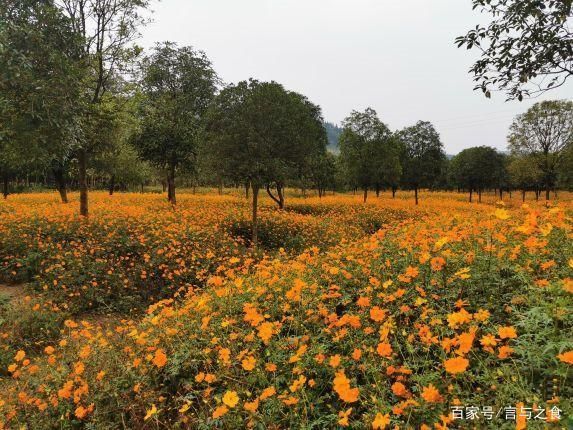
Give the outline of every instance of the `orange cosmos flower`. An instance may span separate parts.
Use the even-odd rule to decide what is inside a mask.
[[[392,391],[396,396],[401,397],[407,398],[410,397],[410,393],[405,386],[405,385],[400,382],[394,382],[391,387]]]
[[[510,347],[505,345],[499,348],[498,358],[503,359],[507,358],[512,354],[514,350]]]
[[[370,317],[373,321],[378,322],[383,321],[386,316],[386,311],[377,306],[374,306],[374,307],[370,309]]]
[[[392,347],[390,343],[379,343],[377,347],[377,353],[381,356],[387,358],[391,356],[393,351]]]
[[[566,352],[558,355],[557,358],[561,361],[568,364],[573,365],[573,350]]]
[[[340,365],[341,359],[340,355],[336,354],[337,355],[332,356],[329,361],[329,365],[334,368],[338,367]]]
[[[449,359],[444,362],[444,367],[445,365],[446,372],[453,374],[462,373],[466,370],[469,365],[469,360],[462,357],[458,357]]]
[[[435,257],[430,260],[431,268],[434,271],[441,271],[445,265],[446,263],[445,259],[442,257]]]
[[[440,393],[436,388],[436,387],[431,384],[427,385],[429,386],[424,387],[422,391],[421,396],[426,402],[431,403],[439,403],[443,401],[443,399]]]
[[[225,405],[221,405],[214,410],[212,416],[213,419],[217,419],[225,415],[229,410]]]
[[[160,368],[165,366],[167,363],[167,356],[163,350],[158,348],[155,352],[152,362],[154,365]]]
[[[254,413],[255,413],[258,408],[259,404],[259,400],[258,398],[251,402],[245,402],[243,407],[245,407],[243,408],[249,412]]]
[[[249,356],[242,360],[242,366],[244,370],[251,371],[255,368],[256,364],[256,360],[254,357],[250,356]]]
[[[334,391],[338,394],[340,399],[348,403],[352,403],[357,401],[359,397],[359,388],[350,388],[350,380],[345,376],[344,372],[337,372],[333,382],[333,387]]]
[[[499,337],[502,339],[512,339],[517,338],[517,334],[515,328],[511,326],[506,326],[508,327],[499,327],[498,332]]]
[[[19,350],[16,354],[14,358],[15,361],[17,362],[21,361],[25,358],[26,354],[25,351],[21,350]]]
[[[338,414],[339,417],[338,424],[344,427],[347,427],[349,424],[349,417],[352,411],[352,408],[347,409],[349,410],[344,411],[340,411]]]

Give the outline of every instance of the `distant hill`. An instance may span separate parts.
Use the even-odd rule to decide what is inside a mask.
[[[342,128],[330,122],[326,122],[324,125],[327,133],[328,140],[328,144],[327,149],[331,152],[337,154],[339,153],[339,142],[340,136],[342,132]]]

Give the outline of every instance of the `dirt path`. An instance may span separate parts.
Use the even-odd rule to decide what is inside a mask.
[[[10,302],[17,300],[22,299],[26,294],[25,288],[23,284],[15,285],[8,285],[0,283],[0,296],[6,296]]]

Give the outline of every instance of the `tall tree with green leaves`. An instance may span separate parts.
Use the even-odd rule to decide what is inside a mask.
[[[469,200],[471,203],[474,190],[478,193],[478,201],[481,202],[482,191],[486,189],[498,186],[501,178],[501,173],[504,169],[504,163],[503,156],[493,148],[486,146],[468,148],[463,150],[453,158],[450,168],[457,185],[466,189],[469,193]]]
[[[249,80],[230,85],[221,91],[213,102],[206,115],[202,153],[211,169],[231,182],[249,184],[252,190],[252,245],[257,247],[258,213],[258,200],[260,188],[266,188],[271,195],[270,187],[274,185],[280,191],[286,180],[297,178],[312,155],[320,151],[325,152],[326,138],[320,108],[299,94],[285,90],[283,86],[275,82],[260,82],[256,80]],[[280,205],[280,195],[276,199]]]
[[[536,198],[538,198],[539,192],[539,188],[542,184],[543,177],[543,173],[539,168],[534,158],[530,155],[518,155],[510,157],[507,168],[509,177],[510,184],[514,187],[521,190],[522,196],[522,200],[525,201],[527,190],[535,190]]]
[[[198,142],[203,116],[214,97],[219,81],[210,61],[205,54],[190,47],[178,47],[175,43],[165,42],[156,46],[153,53],[143,60],[141,86],[143,94],[141,105],[141,118],[140,129],[134,137],[133,143],[142,158],[162,169],[167,173],[168,199],[171,203],[176,204],[175,181],[177,170],[194,164],[196,160]]]
[[[403,169],[401,182],[406,188],[413,189],[415,193],[415,203],[418,204],[418,192],[420,188],[430,188],[434,186],[441,173],[444,163],[445,155],[440,137],[433,125],[429,122],[423,121],[419,121],[413,126],[408,127],[397,133],[397,137],[401,142],[403,146],[402,159],[402,167]]]
[[[139,36],[139,28],[146,23],[146,19],[142,14],[149,4],[149,0],[54,0],[54,2],[71,23],[74,34],[83,42],[81,48],[75,60],[87,69],[82,96],[78,101],[84,104],[82,120],[76,133],[75,153],[78,163],[78,174],[80,194],[80,215],[89,216],[87,172],[89,157],[98,151],[98,147],[101,142],[98,138],[101,129],[106,125],[101,123],[107,113],[100,105],[108,92],[112,91],[117,77],[127,71],[133,60],[142,50],[133,44]]]
[[[7,0],[0,5],[0,106],[0,162],[5,184],[13,172],[48,167],[54,171],[54,177],[63,202],[67,202],[65,175],[61,173],[61,166],[65,164],[76,136],[77,124],[81,108],[78,104],[86,71],[75,60],[81,48],[81,41],[74,32],[70,21],[50,2],[40,2],[29,0]]]
[[[352,185],[363,190],[363,201],[367,202],[368,190],[375,187],[378,191],[383,184],[389,184],[398,179],[401,173],[398,144],[389,128],[379,119],[375,110],[368,107],[364,112],[353,111],[343,122],[343,129],[340,139],[340,158],[345,167],[347,178]]]
[[[572,0],[472,0],[473,8],[492,15],[492,21],[486,26],[478,26],[455,40],[458,47],[474,48],[481,52],[481,56],[470,69],[476,83],[475,89],[483,91],[488,98],[494,90],[504,91],[509,99],[517,99],[521,101],[524,97],[533,96],[563,85],[573,74],[573,32],[570,27],[573,16]]]
[[[543,183],[546,193],[546,200],[550,199],[550,192],[556,185],[558,171],[563,161],[563,156],[569,148],[573,147],[573,102],[564,100],[545,101],[534,104],[527,112],[518,116],[511,125],[508,138],[510,151],[515,155],[530,156],[534,161],[543,174]]]

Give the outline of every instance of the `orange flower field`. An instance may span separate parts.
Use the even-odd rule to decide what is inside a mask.
[[[235,190],[223,195],[181,193],[175,209],[158,194],[92,194],[92,210],[88,221],[76,214],[76,204],[61,205],[53,193],[15,195],[0,203],[0,279],[5,285],[0,300],[0,427],[13,429],[291,429],[351,428],[356,429],[571,428],[573,420],[573,195],[562,193],[551,203],[485,196],[481,204],[467,202],[467,195],[424,192],[418,207],[409,193],[398,193],[396,200],[386,193],[363,204],[360,196],[342,194],[320,198],[288,194],[285,210],[278,211],[269,199],[261,203],[258,250],[250,249],[250,203]]]

